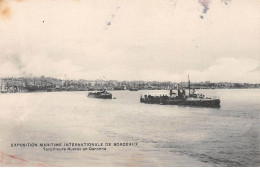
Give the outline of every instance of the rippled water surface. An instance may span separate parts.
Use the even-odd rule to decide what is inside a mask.
[[[111,92],[116,99],[110,100],[87,98],[87,92],[64,92],[40,93],[0,94],[0,151],[23,159],[27,161],[39,163],[49,166],[260,166],[259,116],[260,112],[260,90],[201,90],[200,92],[208,95],[219,96],[221,100],[221,108],[200,108],[164,105],[152,105],[139,103],[140,94],[157,94],[168,93],[168,91],[139,91],[135,92],[125,91],[115,91]],[[40,148],[32,148],[10,147],[11,143],[18,142],[116,142],[138,142],[138,147],[111,147],[104,151],[87,151],[83,152],[73,151],[63,152],[57,151],[47,152]]]

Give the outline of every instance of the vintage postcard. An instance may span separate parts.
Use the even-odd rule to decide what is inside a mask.
[[[103,0],[0,0],[0,167],[129,167],[260,167],[260,14],[260,0]]]

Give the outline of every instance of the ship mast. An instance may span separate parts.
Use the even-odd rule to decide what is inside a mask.
[[[189,74],[188,76],[188,84],[189,94],[190,96],[190,83]]]

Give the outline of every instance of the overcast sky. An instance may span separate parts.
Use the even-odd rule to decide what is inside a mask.
[[[188,73],[193,81],[208,81],[216,82],[220,81],[260,83],[260,0],[254,0],[145,0],[0,0],[0,77],[9,76],[50,76],[64,79],[66,77],[72,79],[98,79],[103,76],[108,80],[114,79],[121,80],[147,80],[170,81],[186,81]]]

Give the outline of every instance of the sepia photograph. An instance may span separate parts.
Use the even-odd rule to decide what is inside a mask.
[[[0,167],[260,167],[260,0],[81,0],[0,0]]]

